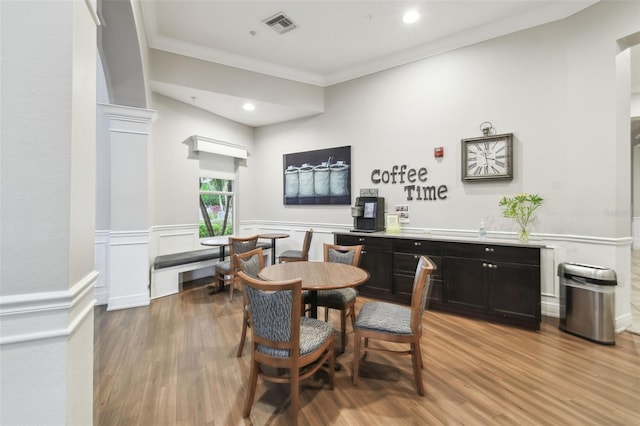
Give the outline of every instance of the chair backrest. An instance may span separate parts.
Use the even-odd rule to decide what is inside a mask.
[[[421,330],[422,322],[421,323],[422,318],[431,288],[431,276],[436,267],[427,257],[421,256],[418,263],[414,279],[411,302],[411,328],[413,333],[416,333]]]
[[[229,237],[229,254],[231,258],[235,254],[239,254],[247,252],[252,250],[256,248],[258,239],[258,235],[247,237]]]
[[[324,261],[328,262],[348,264],[354,266],[359,266],[361,254],[363,247],[362,245],[345,246],[323,243],[324,253]]]
[[[237,275],[243,284],[243,290],[247,301],[250,307],[253,332],[253,339],[254,351],[259,352],[263,355],[276,358],[291,358],[295,361],[300,355],[300,315],[302,304],[301,288],[302,282],[301,278],[284,281],[264,281],[253,278],[240,270]]]
[[[263,249],[259,247],[243,253],[234,254],[232,258],[233,269],[235,273],[241,271],[253,278],[258,278],[258,274],[264,267],[264,258]]]
[[[313,235],[313,229],[308,229],[305,234],[305,238],[304,239],[302,248],[301,252],[303,260],[308,260],[308,256]]]

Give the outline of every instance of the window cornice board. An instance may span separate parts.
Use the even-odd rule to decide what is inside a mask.
[[[196,152],[200,151],[237,158],[246,159],[248,155],[247,147],[241,145],[209,138],[197,135],[194,135],[190,137],[192,145],[192,150]]]

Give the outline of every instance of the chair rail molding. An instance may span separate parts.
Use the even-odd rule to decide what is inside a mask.
[[[584,235],[533,233],[530,238],[531,243],[537,243],[547,246],[541,252],[541,315],[559,317],[559,279],[557,275],[557,265],[562,262],[574,262],[598,265],[616,270],[618,281],[616,288],[616,331],[621,331],[631,325],[630,300],[631,273],[630,268],[630,249],[634,240],[630,237],[603,237]],[[309,253],[309,260],[321,262],[323,242],[333,243],[333,232],[349,232],[352,228],[352,224],[337,224],[310,222],[285,222],[269,220],[244,220],[239,222],[243,234],[275,232],[289,233],[291,237],[278,241],[278,250],[296,249],[301,246],[305,231],[310,228],[314,228],[314,236]],[[430,238],[449,237],[464,240],[478,240],[478,230],[402,227],[402,233],[393,237],[422,238]],[[506,231],[488,231],[486,243],[509,240],[517,241],[517,233]]]
[[[92,316],[95,303],[94,288],[99,275],[97,271],[92,271],[67,290],[13,295],[0,297],[0,345],[4,345],[34,341],[46,339],[66,338],[73,333],[88,316]]]

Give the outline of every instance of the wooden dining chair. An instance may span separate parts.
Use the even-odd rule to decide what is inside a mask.
[[[357,291],[353,288],[345,288],[343,289],[321,290],[317,292],[317,307],[325,307],[325,321],[328,322],[329,309],[339,310],[341,315],[341,352],[344,353],[346,346],[346,328],[347,316],[351,319],[352,326],[355,330],[355,306]],[[323,243],[324,262],[330,262],[348,264],[354,266],[359,266],[363,245],[347,246]]]
[[[221,288],[228,284],[229,286],[229,300],[233,302],[233,296],[235,288],[235,274],[231,264],[231,261],[234,254],[240,254],[255,249],[257,245],[258,235],[246,237],[229,237],[229,259],[216,264],[216,276]]]
[[[311,242],[313,235],[313,229],[308,229],[305,233],[303,244],[301,250],[287,250],[281,253],[279,257],[279,261],[280,263],[300,261],[308,261],[308,258]]]
[[[368,352],[380,352],[399,355],[411,355],[415,382],[418,393],[421,397],[425,394],[422,376],[423,362],[420,347],[420,340],[422,336],[422,318],[431,286],[431,276],[436,267],[427,257],[421,255],[416,270],[410,307],[387,302],[368,302],[363,305],[356,319],[355,328],[354,357],[352,383],[357,386],[358,379],[362,338],[364,340],[363,361],[366,357]],[[374,340],[394,343],[409,344],[408,350],[401,350],[378,344],[370,347],[369,340]]]
[[[239,270],[237,276],[243,285],[243,295],[249,304],[252,333],[252,357],[248,389],[243,414],[246,419],[250,414],[256,391],[258,375],[265,380],[277,383],[290,383],[290,408],[292,425],[298,425],[299,397],[300,381],[312,376],[327,362],[330,388],[334,388],[334,346],[333,327],[325,322],[300,316],[302,303],[301,286],[301,278],[285,281],[264,281],[253,278]]]
[[[234,269],[234,273],[236,274],[241,271],[253,278],[258,279],[258,274],[264,267],[265,263],[263,249],[259,247],[250,251],[238,254],[234,254],[231,259]],[[250,310],[243,293],[243,320],[241,338],[237,352],[237,356],[241,358],[246,338],[247,330],[250,325]]]

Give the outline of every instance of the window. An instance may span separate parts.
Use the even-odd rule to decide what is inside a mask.
[[[199,187],[200,197],[200,205],[199,238],[214,236],[233,235],[233,229],[234,180],[207,177],[200,177]]]

